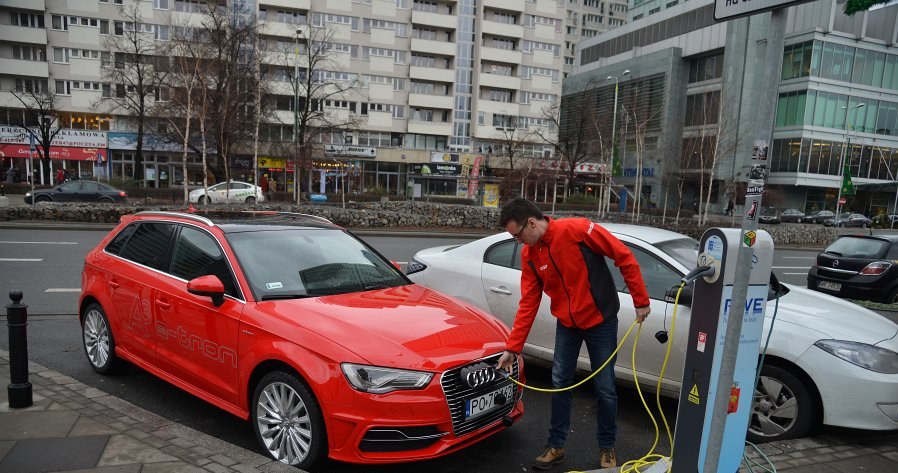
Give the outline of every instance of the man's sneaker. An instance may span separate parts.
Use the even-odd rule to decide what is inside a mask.
[[[547,447],[544,453],[537,457],[534,461],[533,467],[542,470],[548,469],[558,463],[563,461],[565,457],[564,452],[564,448]]]
[[[599,464],[601,468],[612,468],[617,466],[616,457],[614,448],[600,448],[599,453]]]

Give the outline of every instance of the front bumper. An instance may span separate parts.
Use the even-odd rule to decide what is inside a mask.
[[[814,379],[823,404],[824,424],[842,427],[873,430],[898,430],[898,374],[886,374],[870,371],[840,359],[816,347],[811,347],[797,361]]]
[[[465,422],[463,410],[464,400],[511,384],[509,380],[500,379],[459,395],[452,394],[452,383],[447,381],[453,370],[448,370],[420,391],[398,391],[382,395],[369,394],[356,391],[344,384],[346,392],[321,400],[329,437],[329,455],[332,459],[353,463],[394,463],[432,459],[446,455],[478,442],[504,429],[523,415],[522,389],[514,385],[514,396],[499,407],[473,421]]]

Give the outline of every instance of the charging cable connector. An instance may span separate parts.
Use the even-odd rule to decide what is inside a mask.
[[[687,285],[692,284],[696,280],[701,277],[710,278],[714,277],[717,271],[716,266],[698,266],[688,273],[688,274],[681,278],[681,282]]]

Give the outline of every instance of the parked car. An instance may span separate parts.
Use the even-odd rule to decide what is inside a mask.
[[[27,204],[46,202],[71,202],[75,201],[109,203],[126,201],[128,196],[125,191],[101,182],[84,180],[73,180],[58,185],[49,189],[41,189],[26,193],[23,201]]]
[[[898,429],[898,410],[882,408],[898,404],[898,324],[853,303],[805,289],[772,281],[771,298],[781,293],[777,315],[755,396],[748,436],[751,441],[769,441],[804,436],[819,422],[845,427],[879,430]],[[463,245],[428,249],[416,253],[407,271],[412,280],[464,300],[492,313],[508,324],[513,322],[520,298],[520,244],[504,232]],[[697,264],[697,241],[684,235],[661,229],[628,225],[606,224],[606,228],[625,243],[633,252],[640,265],[651,301],[651,314],[643,324],[642,334],[652,334],[670,327],[673,305],[664,294]],[[554,344],[555,318],[549,313],[549,301],[544,297],[524,351],[528,359],[551,363]],[[648,335],[640,339],[636,356],[641,360],[637,374],[642,386],[654,390],[666,347]],[[674,397],[679,395],[688,331],[679,328],[670,338],[673,348],[669,365],[662,383],[662,394]],[[621,309],[619,314],[621,339],[635,316],[635,309],[619,271],[609,262],[617,286]],[[631,357],[632,339],[623,346],[617,359],[616,373],[619,383],[632,383]],[[680,296],[686,298],[678,311],[676,327],[689,327],[691,286]],[[772,299],[766,308],[765,335],[771,326],[775,305]],[[588,371],[589,361],[585,351],[581,351],[578,367]]]
[[[823,222],[824,226],[847,227],[855,227],[866,228],[870,226],[873,221],[862,214],[845,212],[840,214],[837,219],[836,217],[828,219]]]
[[[216,184],[208,188],[208,192],[203,188],[192,190],[188,195],[189,201],[193,203],[207,204],[214,203],[246,203],[250,204],[265,201],[264,195],[260,187],[249,183],[237,181],[230,181]]]
[[[825,210],[815,210],[802,217],[800,223],[823,223],[827,219],[835,217],[835,213],[831,211]]]
[[[898,225],[898,215],[894,214],[878,214],[871,219],[872,222],[871,225],[876,226],[883,226],[893,228]]]
[[[808,272],[808,288],[843,298],[868,300],[893,304],[898,302],[898,235],[880,234],[876,235],[843,235],[832,242],[817,256],[815,264]]]
[[[773,224],[777,224],[781,223],[779,211],[774,208],[770,207],[768,208],[764,208],[758,218],[759,223]]]
[[[800,223],[802,218],[805,216],[805,213],[797,209],[790,208],[783,210],[780,214],[780,220],[784,223]]]
[[[326,457],[341,461],[367,464],[429,459],[448,454],[503,430],[523,414],[522,390],[492,370],[504,350],[509,331],[503,323],[475,306],[412,283],[393,264],[351,233],[317,216],[265,212],[198,213],[144,212],[128,216],[85,257],[79,311],[84,349],[94,371],[108,373],[125,360],[233,414],[250,421],[261,449],[272,459],[310,471]],[[519,363],[515,361],[511,375],[523,376]]]

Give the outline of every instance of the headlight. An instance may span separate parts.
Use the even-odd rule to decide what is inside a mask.
[[[820,340],[815,343],[816,346],[833,355],[844,360],[861,367],[872,371],[887,374],[898,374],[898,353],[871,345],[855,342],[835,340]]]
[[[29,197],[33,194],[30,191],[25,193],[25,197]]]
[[[382,394],[398,390],[412,390],[424,388],[432,378],[432,373],[388,368],[347,363],[342,363],[341,368],[348,382],[357,390],[375,394]]]

